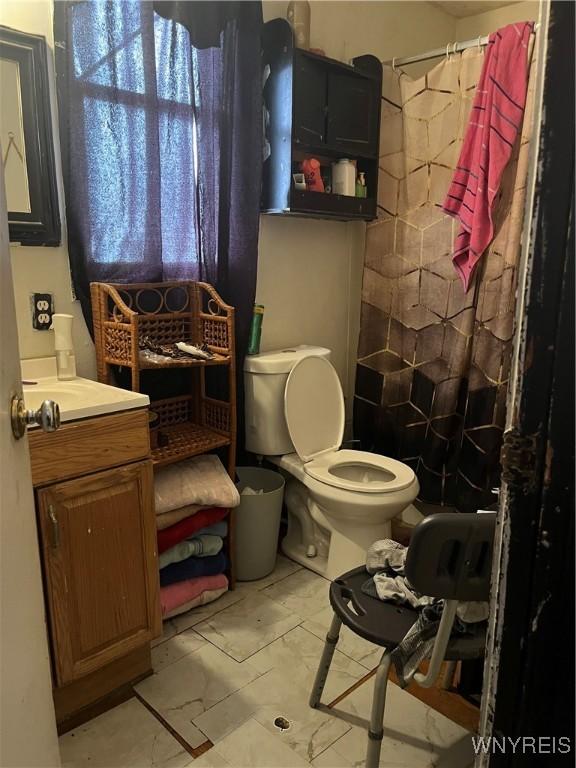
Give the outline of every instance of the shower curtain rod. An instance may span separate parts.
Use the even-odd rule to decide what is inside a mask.
[[[453,43],[441,48],[434,49],[425,53],[406,57],[396,57],[382,63],[391,64],[393,67],[407,65],[454,54],[461,52],[469,48],[486,46],[489,40],[489,36],[479,36],[477,38],[461,42]],[[534,32],[538,29],[540,25],[535,23]]]

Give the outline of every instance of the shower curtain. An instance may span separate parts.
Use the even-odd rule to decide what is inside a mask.
[[[354,403],[354,431],[363,449],[394,457],[410,465],[419,477],[421,502],[471,512],[495,501],[491,489],[499,484],[499,455],[505,416],[505,403],[511,356],[517,268],[519,260],[533,97],[533,76],[530,81],[523,131],[504,176],[500,198],[496,206],[496,235],[481,262],[469,292],[465,294],[450,257],[458,223],[441,210],[462,143],[482,65],[484,51],[475,47],[443,61],[417,80],[400,70],[384,66],[380,153],[378,219],[368,226],[363,279],[361,321]]]

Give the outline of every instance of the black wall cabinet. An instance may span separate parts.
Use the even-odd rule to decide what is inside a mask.
[[[368,55],[355,58],[352,66],[294,47],[292,30],[285,19],[275,19],[265,24],[263,34],[264,98],[268,152],[263,171],[262,212],[278,214],[293,214],[345,220],[359,219],[370,220],[376,217],[378,174],[378,155],[382,77],[382,66],[376,57]],[[358,171],[366,174],[367,198],[306,191],[295,189],[292,174],[298,170],[299,163],[306,157],[316,157],[325,169],[340,158],[355,159]]]

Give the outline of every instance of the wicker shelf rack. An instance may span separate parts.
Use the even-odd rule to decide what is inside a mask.
[[[141,391],[141,371],[148,370],[190,369],[190,393],[185,395],[151,402],[151,410],[158,414],[162,444],[151,452],[155,465],[163,465],[223,447],[228,447],[228,471],[233,478],[235,470],[236,423],[234,308],[226,304],[210,284],[190,281],[160,283],[126,284],[91,283],[91,291],[98,378],[102,383],[112,383],[113,366],[130,369],[132,390]],[[163,346],[183,341],[206,346],[215,356],[208,360],[176,359],[154,362],[142,355],[141,344],[146,337]],[[227,367],[228,401],[207,395],[205,372],[216,366]]]

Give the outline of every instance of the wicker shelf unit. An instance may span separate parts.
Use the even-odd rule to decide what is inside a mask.
[[[112,366],[118,366],[130,369],[132,390],[141,391],[141,370],[155,370],[190,369],[190,394],[151,402],[151,410],[158,414],[162,445],[151,452],[155,465],[164,465],[219,448],[228,446],[228,471],[234,478],[236,445],[236,410],[234,308],[226,304],[210,284],[191,281],[160,283],[124,284],[91,283],[91,290],[98,379],[104,383],[112,383]],[[185,341],[205,346],[215,355],[211,360],[175,359],[153,362],[142,354],[141,343],[146,337],[162,345]],[[205,370],[221,365],[227,368],[228,400],[218,399],[207,394]]]

